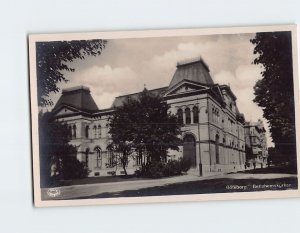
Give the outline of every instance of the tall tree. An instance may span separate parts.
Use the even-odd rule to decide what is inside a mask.
[[[69,81],[64,77],[64,71],[74,72],[76,70],[68,64],[76,59],[85,59],[86,56],[95,56],[100,55],[105,46],[107,42],[105,40],[97,39],[94,40],[84,40],[41,42],[36,42],[36,53],[37,75],[37,82],[38,102],[39,106],[53,105],[53,102],[49,99],[49,95],[52,91],[55,93],[59,91],[59,87],[57,85],[58,82],[65,82]]]
[[[68,143],[71,139],[70,132],[66,124],[62,124],[59,122],[51,120],[51,113],[39,113],[39,145],[40,167],[40,173],[41,187],[51,185],[53,184],[51,183],[61,179],[74,179],[86,177],[88,174],[88,170],[83,163],[78,161],[76,157],[77,149],[72,145]]]
[[[295,160],[296,149],[295,134],[295,120],[293,82],[293,71],[292,48],[291,32],[268,32],[264,33],[257,33],[254,39],[251,39],[251,43],[255,45],[254,54],[258,55],[253,64],[263,64],[262,79],[257,81],[254,87],[254,91],[255,97],[254,102],[258,104],[263,110],[264,117],[268,120],[270,127],[270,133],[277,149],[279,149],[285,155],[287,160]]]
[[[147,161],[154,160],[158,161],[167,157],[167,149],[179,150],[178,146],[182,143],[179,137],[181,133],[180,126],[176,116],[171,114],[168,110],[169,108],[166,102],[164,102],[160,96],[153,95],[145,89],[139,95],[137,99],[132,99],[128,98],[121,107],[116,108],[110,120],[109,125],[112,141],[109,147],[114,147],[118,150],[123,153],[123,160],[128,159],[128,155],[132,155],[133,152],[140,154],[145,151],[148,157]]]

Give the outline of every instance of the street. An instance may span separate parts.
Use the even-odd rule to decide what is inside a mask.
[[[91,184],[67,186],[53,188],[58,192],[57,196],[49,195],[49,188],[44,188],[41,190],[42,196],[42,200],[56,200],[100,198],[131,196],[172,195],[206,193],[234,192],[247,191],[280,190],[297,188],[297,176],[293,174],[278,174],[274,173],[268,174],[257,174],[235,173],[233,174],[225,174],[207,177],[199,177],[191,175],[185,175],[167,178],[146,180],[140,180],[117,182]]]

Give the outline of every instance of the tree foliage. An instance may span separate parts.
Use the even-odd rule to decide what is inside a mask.
[[[282,150],[282,153],[291,154],[289,155],[295,154],[295,119],[294,104],[293,81],[292,41],[291,38],[291,32],[268,32],[264,33],[257,33],[254,39],[250,42],[255,45],[254,54],[258,55],[253,64],[261,64],[264,68],[261,73],[263,78],[256,83],[254,87],[254,92],[255,96],[254,101],[258,106],[262,107],[264,116],[269,122],[271,135],[276,147]]]
[[[40,168],[41,186],[48,186],[61,179],[73,179],[86,177],[88,175],[88,171],[84,164],[78,161],[76,157],[77,150],[73,145],[69,144],[70,138],[69,130],[66,125],[55,121],[51,121],[51,113],[44,113],[46,114],[39,113],[39,146],[40,164]]]
[[[70,67],[68,63],[72,62],[76,59],[85,59],[86,56],[95,56],[100,55],[105,46],[106,40],[96,39],[94,40],[61,41],[45,42],[36,42],[36,53],[37,75],[38,103],[40,106],[51,105],[53,104],[49,96],[51,92],[55,93],[59,91],[59,88],[56,83],[63,82],[69,81],[63,76],[65,71],[73,72],[76,70],[74,68]]]
[[[182,143],[178,136],[181,134],[180,126],[175,115],[172,115],[168,110],[169,108],[166,102],[163,101],[161,97],[153,95],[147,90],[145,88],[136,99],[132,99],[128,98],[121,107],[116,108],[110,120],[109,125],[110,130],[109,131],[112,141],[109,147],[113,146],[118,151],[123,152],[124,157],[130,155],[134,152],[140,153],[143,152],[147,154],[148,160],[152,160],[159,161],[166,158],[168,149],[179,150],[178,146]]]

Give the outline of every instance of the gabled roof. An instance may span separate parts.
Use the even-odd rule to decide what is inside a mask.
[[[165,97],[169,95],[183,94],[181,93],[175,93],[179,90],[184,87],[187,87],[189,90],[184,91],[187,92],[202,90],[206,90],[210,88],[210,86],[204,85],[199,84],[199,83],[184,79],[175,85],[171,88],[167,88],[167,89],[164,93],[164,97]]]
[[[188,80],[202,84],[207,85],[213,85],[214,83],[209,73],[209,69],[208,67],[201,57],[190,60],[187,60],[182,62],[178,62],[177,64],[177,68],[172,79],[168,88],[169,89],[170,89],[177,84],[183,80]]]
[[[135,100],[137,100],[141,92],[137,92],[139,93],[135,93],[121,96],[115,98],[114,103],[113,101],[112,107],[118,107],[122,106],[124,102],[128,101],[128,99]],[[163,94],[163,92],[168,88],[166,87],[156,89],[148,90],[150,94],[152,94],[158,96]]]
[[[53,110],[57,109],[63,105],[70,106],[82,111],[89,112],[95,112],[99,110],[95,102],[90,93],[90,91],[88,87],[82,86],[76,86],[78,87],[67,88],[69,89],[64,89],[60,98],[56,104]]]

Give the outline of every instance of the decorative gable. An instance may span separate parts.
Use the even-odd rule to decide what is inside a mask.
[[[55,115],[58,116],[68,115],[69,114],[77,112],[73,110],[70,109],[70,108],[63,106],[65,107],[63,107],[58,111],[57,112]]]
[[[198,84],[185,80],[184,80],[177,85],[167,91],[164,96],[167,96],[181,94],[189,93],[201,90],[205,90],[209,89],[208,87]]]

